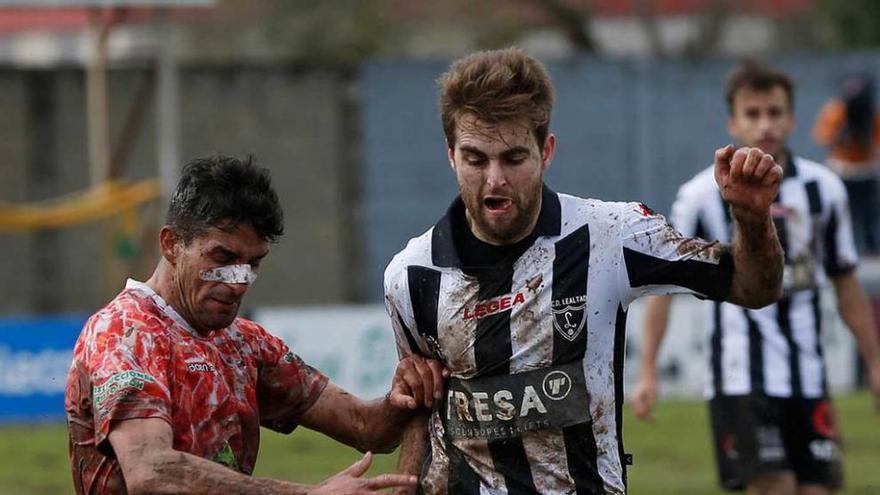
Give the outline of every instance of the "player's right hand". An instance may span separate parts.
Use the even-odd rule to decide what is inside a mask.
[[[773,157],[757,148],[746,148],[735,149],[731,144],[715,151],[714,175],[721,194],[725,201],[731,205],[734,216],[743,220],[755,218],[760,219],[769,217],[769,207],[777,196],[783,175],[783,168],[774,162]]]
[[[371,478],[361,478],[372,462],[372,455],[369,451],[362,458],[340,473],[326,480],[309,492],[309,495],[360,495],[385,494],[384,488],[415,487],[417,482],[417,477],[409,475],[391,474],[384,474]]]
[[[657,398],[657,382],[656,375],[642,375],[637,383],[631,396],[631,401],[634,413],[638,419],[646,421],[653,421],[652,411]]]
[[[435,401],[442,398],[445,385],[445,380],[449,375],[449,371],[443,367],[441,363],[432,359],[427,359],[415,354],[401,358],[392,381],[392,386],[388,398],[392,405],[401,409],[414,409],[422,405],[431,409]]]

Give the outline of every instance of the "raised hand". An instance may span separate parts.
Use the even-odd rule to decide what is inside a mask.
[[[783,175],[783,168],[774,162],[773,157],[757,148],[742,148],[735,150],[731,144],[715,151],[714,174],[722,196],[731,206],[733,214],[746,220],[766,218],[769,213],[769,207],[776,198]]]
[[[415,487],[417,480],[416,476],[395,474],[384,474],[371,478],[361,478],[372,462],[372,455],[369,451],[362,458],[340,473],[328,479],[310,491],[308,495],[365,495],[385,493],[383,489],[390,488]]]
[[[445,379],[450,374],[438,361],[413,354],[400,360],[392,381],[392,386],[388,398],[392,406],[402,409],[415,409],[423,404],[427,407],[432,407],[435,400],[441,399],[443,395]]]

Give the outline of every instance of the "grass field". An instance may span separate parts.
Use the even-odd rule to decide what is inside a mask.
[[[635,465],[629,471],[630,493],[636,495],[714,495],[723,493],[716,488],[713,456],[709,444],[706,408],[700,401],[668,401],[660,404],[653,425],[634,420],[628,410],[625,422],[626,450],[634,454]],[[0,495],[60,495],[72,493],[66,450],[66,435],[63,425],[0,427]],[[287,437],[264,430],[263,441],[255,475],[309,482],[317,482],[344,468],[360,456],[357,452],[309,431],[298,431]],[[846,463],[847,488],[843,493],[855,495],[880,495],[880,416],[872,411],[866,393],[837,397],[836,404],[843,428]],[[376,456],[371,474],[393,470],[396,455]]]

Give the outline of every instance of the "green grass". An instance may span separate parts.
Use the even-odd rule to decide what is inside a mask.
[[[659,404],[653,425],[634,420],[628,410],[625,422],[626,451],[633,452],[635,463],[629,470],[630,493],[634,495],[715,495],[723,493],[716,488],[713,454],[710,447],[706,408],[701,401],[669,401]],[[72,493],[67,457],[66,433],[62,425],[0,427],[0,495],[56,495]],[[262,446],[255,475],[295,480],[308,483],[317,482],[343,469],[359,458],[359,453],[308,430],[297,431],[289,437],[263,430]],[[847,489],[843,493],[854,495],[880,495],[880,416],[872,410],[867,393],[838,397],[835,402],[842,424],[846,462]],[[376,455],[370,473],[375,474],[392,470],[396,461],[396,455]]]

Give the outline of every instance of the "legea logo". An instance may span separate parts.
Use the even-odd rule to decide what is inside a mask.
[[[512,309],[516,305],[524,303],[525,299],[523,293],[519,292],[514,295],[509,294],[478,303],[472,308],[465,308],[463,320],[478,319]]]

